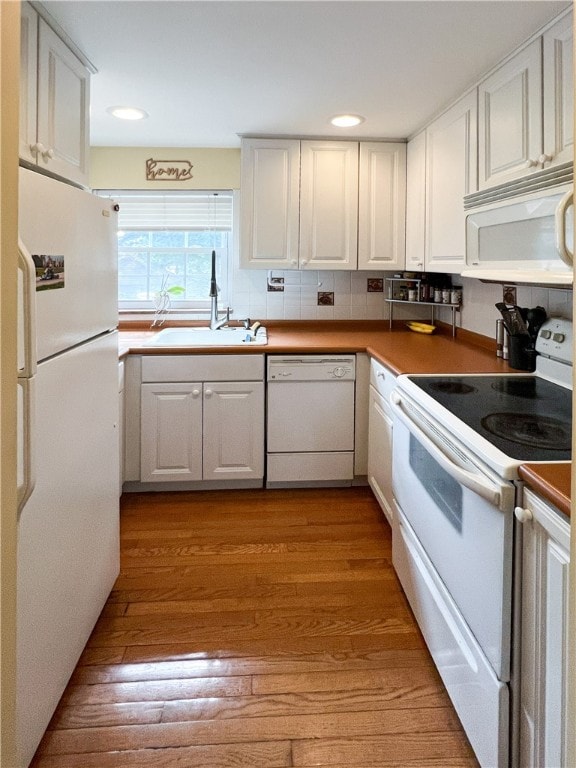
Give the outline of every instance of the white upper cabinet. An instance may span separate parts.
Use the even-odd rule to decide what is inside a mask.
[[[544,167],[573,161],[574,109],[573,62],[573,36],[572,13],[562,18],[543,34],[543,65],[544,123],[543,156],[540,158]]]
[[[242,139],[241,235],[241,267],[268,269],[323,269],[327,270],[394,269],[403,267],[405,218],[405,144],[401,143],[267,139]]]
[[[361,142],[359,160],[358,245],[358,269],[377,269],[394,270],[403,268],[405,259],[405,235],[406,157],[406,145],[401,143]]]
[[[318,269],[356,269],[357,261],[358,183],[358,146],[357,142],[319,141],[301,141],[300,255],[300,267]]]
[[[36,143],[37,131],[37,90],[36,86],[37,76],[38,25],[39,18],[35,10],[25,2],[21,7],[20,89],[20,121],[19,136],[20,142],[19,153],[21,158],[36,163],[36,157],[31,148]]]
[[[424,257],[425,253],[426,177],[426,135],[424,131],[410,140],[407,146],[407,161],[406,184],[407,188],[406,203],[406,267],[411,270],[418,271],[425,271]]]
[[[562,17],[540,37],[522,49],[479,85],[479,189],[486,188],[529,175],[543,168],[571,162],[573,157],[573,50],[572,13]]]
[[[244,139],[242,143],[241,189],[241,252],[243,265],[268,269],[292,269],[298,266],[299,244],[300,168],[300,140]]]
[[[477,99],[475,90],[461,99],[426,129],[426,172],[425,271],[458,273],[465,262],[465,218],[463,204],[463,196],[477,189]]]
[[[88,186],[90,74],[82,63],[56,34],[30,6],[22,4],[21,46],[20,151],[21,159],[83,186]]]
[[[537,39],[500,67],[479,85],[479,185],[481,189],[529,174],[539,167],[538,163],[542,150],[542,94],[541,39]]]

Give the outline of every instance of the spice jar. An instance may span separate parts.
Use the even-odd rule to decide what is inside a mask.
[[[461,304],[462,300],[462,288],[459,286],[453,286],[451,290],[450,297],[450,303],[455,304]]]

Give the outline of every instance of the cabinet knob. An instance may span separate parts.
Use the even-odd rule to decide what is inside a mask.
[[[300,261],[301,266],[304,267],[307,265],[308,261],[305,259],[304,259]]]
[[[539,158],[538,160],[539,164],[543,165],[548,162],[552,161],[553,157],[554,156],[543,153]]]
[[[515,516],[519,522],[523,523],[530,522],[533,518],[532,512],[528,509],[518,506],[514,509]]]
[[[205,392],[205,396],[206,398],[210,398],[213,394],[213,391],[210,389],[206,389]]]
[[[291,263],[293,266],[297,266],[298,265],[298,261],[296,259],[292,259],[291,262]]]
[[[539,165],[539,161],[534,159],[528,159],[525,164],[525,168],[529,168],[536,167]]]
[[[51,147],[42,151],[41,150],[42,157],[46,160],[53,159],[54,155],[54,151]]]
[[[192,396],[193,398],[197,398],[199,397],[201,393],[199,389],[194,389],[192,392]]]
[[[42,143],[38,142],[35,143],[30,145],[30,150],[34,155],[43,154],[46,150],[46,149]]]

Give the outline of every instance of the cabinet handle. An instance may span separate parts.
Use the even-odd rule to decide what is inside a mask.
[[[194,389],[192,392],[192,396],[193,398],[197,398],[199,397],[201,393],[199,389]]]
[[[528,509],[518,506],[514,509],[515,516],[519,522],[523,523],[530,522],[533,518],[532,512]]]
[[[206,398],[210,398],[213,394],[213,391],[210,389],[206,389],[205,392],[205,396]]]

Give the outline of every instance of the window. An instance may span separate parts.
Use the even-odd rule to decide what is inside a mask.
[[[231,191],[209,192],[130,192],[108,191],[99,193],[115,198],[119,205],[118,258],[118,296],[120,309],[153,308],[157,292],[175,289],[171,294],[171,304],[173,308],[203,309],[209,307],[209,294],[212,250],[216,251],[217,279],[220,298],[226,303],[227,278],[233,243],[232,230],[233,199]]]

